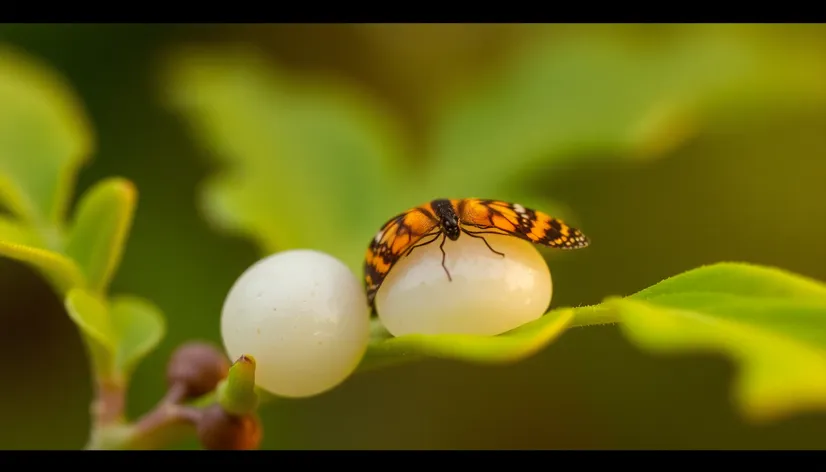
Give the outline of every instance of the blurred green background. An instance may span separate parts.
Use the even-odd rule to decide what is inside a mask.
[[[519,80],[502,82],[503,95],[476,109],[475,124],[494,133],[510,127],[515,140],[487,149],[483,135],[470,135],[465,166],[473,166],[475,158],[508,166],[510,149],[520,150],[557,133],[555,157],[533,159],[503,193],[508,199],[519,187],[531,201],[549,201],[591,236],[593,247],[569,256],[549,255],[555,282],[553,306],[596,304],[608,295],[625,295],[702,264],[731,259],[777,266],[826,281],[826,28],[822,25],[627,25],[623,26],[463,25],[80,25],[0,25],[0,43],[14,46],[58,70],[70,83],[84,103],[95,130],[96,148],[92,160],[81,172],[76,196],[101,178],[118,174],[134,181],[140,193],[135,223],[112,291],[140,294],[158,304],[167,316],[168,332],[160,347],[139,365],[129,397],[129,412],[135,416],[152,407],[165,391],[163,371],[170,352],[185,339],[220,340],[219,319],[222,300],[236,277],[261,254],[254,241],[217,229],[202,212],[201,185],[218,169],[212,155],[165,99],[164,61],[181,47],[254,47],[283,73],[355,84],[390,112],[400,128],[412,168],[428,165],[433,125],[461,94],[495,78],[522,51],[540,44],[560,45],[570,57],[549,57],[553,66],[575,72],[568,79],[521,87]],[[263,408],[264,448],[821,448],[826,436],[826,416],[808,413],[760,427],[743,422],[730,404],[731,363],[714,356],[651,357],[637,350],[612,326],[573,329],[539,355],[509,367],[484,367],[434,360],[357,375],[335,390],[314,398],[276,402]],[[0,297],[4,306],[0,364],[7,377],[0,395],[0,448],[81,448],[87,440],[91,386],[87,361],[77,330],[46,283],[26,266],[4,259],[0,261]],[[351,191],[368,207],[390,189],[355,185]],[[446,177],[458,194],[431,196],[462,197],[476,187],[462,180],[461,165]],[[531,93],[549,96],[532,116],[516,115],[517,103],[534,101]],[[663,87],[683,91],[660,104],[653,92]],[[718,47],[745,44],[750,56]],[[703,85],[721,79],[722,85],[704,96]],[[514,74],[530,84],[533,68]],[[419,178],[412,172],[407,185],[415,188]]]

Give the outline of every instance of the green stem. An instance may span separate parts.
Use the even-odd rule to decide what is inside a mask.
[[[576,308],[574,319],[569,328],[577,327],[592,326],[618,323],[619,321],[615,311],[604,306],[596,305]]]

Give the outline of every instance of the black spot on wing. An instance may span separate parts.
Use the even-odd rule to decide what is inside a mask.
[[[490,214],[489,218],[493,224],[492,219],[493,215],[499,216],[509,222],[514,226],[515,231],[509,231],[505,229],[497,228],[502,232],[519,237],[523,239],[527,239],[527,233],[524,229],[525,227],[523,221],[518,212],[510,206],[506,205],[506,208],[511,209],[517,216],[515,221],[510,215],[506,214],[498,208],[504,205],[502,202],[493,202],[487,207]]]
[[[365,267],[365,273],[367,278],[369,278],[369,283],[373,285],[379,285],[383,278],[381,274],[377,270],[373,265],[367,264]]]

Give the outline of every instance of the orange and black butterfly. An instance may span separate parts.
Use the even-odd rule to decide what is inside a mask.
[[[409,254],[416,248],[435,242],[441,238],[442,265],[450,281],[450,274],[444,264],[446,256],[444,246],[446,239],[457,240],[461,234],[482,239],[489,249],[497,254],[504,255],[491,247],[484,238],[485,234],[511,235],[538,244],[560,249],[577,249],[589,246],[589,239],[579,230],[569,226],[562,221],[546,214],[517,204],[494,200],[473,198],[469,199],[438,199],[405,211],[386,222],[371,241],[366,253],[364,272],[368,301],[373,310],[375,295],[387,275],[400,258]]]

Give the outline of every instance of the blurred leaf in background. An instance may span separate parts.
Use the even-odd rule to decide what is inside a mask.
[[[4,73],[0,78],[0,139],[0,197],[5,205],[20,221],[30,225],[37,230],[36,236],[41,244],[49,248],[59,247],[63,220],[72,196],[74,181],[79,168],[89,158],[93,144],[93,135],[83,107],[67,84],[45,65],[8,46],[3,46],[0,50],[0,68]]]
[[[367,242],[383,221],[407,208],[437,197],[476,197],[516,200],[556,214],[562,211],[523,190],[524,178],[544,162],[560,167],[585,155],[629,158],[664,155],[716,114],[738,114],[733,109],[778,101],[806,106],[826,101],[826,71],[812,50],[790,56],[782,50],[764,51],[746,36],[715,28],[693,29],[653,45],[623,42],[614,35],[581,33],[538,41],[527,48],[493,76],[480,78],[456,103],[448,103],[435,119],[423,165],[410,158],[399,137],[397,120],[371,98],[347,83],[281,71],[253,50],[224,49],[185,51],[172,60],[169,88],[170,103],[186,120],[202,147],[221,159],[222,169],[204,190],[205,216],[226,229],[252,236],[264,253],[301,246],[316,247],[344,260],[358,272]]]
[[[81,269],[62,253],[67,231],[64,219],[71,199],[74,183],[79,167],[88,159],[92,149],[93,135],[84,110],[69,86],[47,66],[7,45],[0,48],[0,121],[0,202],[9,213],[1,216],[0,254],[30,264],[48,279],[56,289],[62,292],[75,285],[84,283]]]
[[[665,155],[704,127],[712,126],[717,115],[745,118],[744,111],[772,104],[776,110],[790,107],[802,109],[826,102],[826,64],[817,54],[822,51],[807,49],[789,55],[790,48],[766,48],[733,30],[710,27],[677,27],[676,33],[656,42],[641,43],[627,40],[610,30],[588,28],[528,45],[504,70],[474,82],[466,93],[445,108],[432,131],[432,147],[428,155],[429,173],[434,182],[429,192],[449,191],[462,195],[508,194],[523,185],[523,178],[545,162],[553,169],[584,158],[651,158]]]
[[[363,228],[371,225],[390,209],[386,197],[397,191],[393,187],[400,179],[393,177],[401,157],[399,138],[389,115],[360,91],[328,80],[291,77],[277,72],[259,57],[245,51],[235,51],[218,57],[209,52],[185,54],[179,61],[171,82],[174,105],[193,119],[192,128],[223,163],[223,172],[206,184],[203,196],[206,213],[223,227],[242,232],[268,250],[287,247],[310,247],[336,254],[354,265],[362,254],[352,254],[354,244],[363,245]]]

